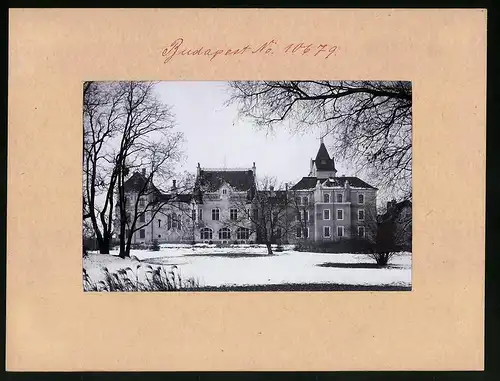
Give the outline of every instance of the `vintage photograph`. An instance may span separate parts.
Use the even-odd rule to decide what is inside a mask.
[[[88,292],[209,291],[410,291],[412,286],[412,84],[408,81],[366,81],[294,80],[288,81],[119,81],[109,82],[91,81],[83,83],[82,238],[83,266],[83,290]]]

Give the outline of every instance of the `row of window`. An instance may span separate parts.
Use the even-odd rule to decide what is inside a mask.
[[[365,213],[363,209],[359,209],[358,212],[358,220],[360,221],[364,221],[365,219]],[[340,209],[337,209],[337,220],[343,220],[344,218],[344,210]],[[323,212],[323,220],[330,220],[330,211],[329,209],[325,209]]]
[[[299,228],[297,228],[296,233],[296,238],[309,238],[309,228],[305,229]],[[323,230],[323,234],[324,238],[330,238],[331,236],[331,230],[329,226],[324,226]],[[357,233],[358,233],[358,237],[363,238],[365,237],[365,227],[363,226],[358,226]],[[337,236],[339,237],[343,237],[344,235],[344,226],[338,226],[337,229]]]
[[[215,208],[211,210],[211,219],[215,221],[219,221],[220,219],[220,210],[219,208]],[[230,209],[230,220],[234,221],[238,220],[238,210],[236,209]],[[203,220],[203,210],[199,208],[198,213],[198,220],[201,221]],[[192,210],[192,219],[195,220],[196,218],[196,210]]]
[[[364,221],[365,219],[365,213],[363,209],[359,209],[361,210],[358,210],[358,220],[360,221]],[[337,209],[337,220],[343,220],[344,218],[344,210],[341,209]],[[323,212],[323,220],[330,220],[330,210],[326,208]],[[302,217],[304,221],[309,221],[309,215],[308,211],[304,210],[302,213]],[[299,221],[301,216],[300,212],[296,217],[296,220]]]
[[[309,201],[307,196],[303,197],[297,197],[295,202],[299,205],[307,205]],[[343,194],[341,193],[336,193],[336,202],[339,203],[343,203],[344,201]],[[358,204],[364,204],[365,202],[365,198],[364,194],[358,194]],[[323,196],[323,202],[326,203],[330,203],[330,194],[326,192]]]
[[[241,240],[248,240],[250,235],[250,230],[247,228],[243,228],[241,227],[236,230],[236,239]],[[209,228],[204,228],[200,229],[200,239],[207,240],[213,240],[213,230]],[[226,227],[219,229],[218,234],[219,239],[223,240],[224,239],[231,239],[231,230]]]
[[[236,231],[236,239],[241,240],[248,240],[250,235],[250,230],[247,228],[238,228]],[[209,228],[202,228],[200,231],[200,238],[204,240],[213,240],[213,230]],[[231,239],[231,231],[229,228],[225,227],[218,230],[218,236],[220,240]],[[296,238],[309,238],[309,228],[305,229],[297,228],[296,233]],[[331,231],[330,226],[323,226],[323,238],[331,238]],[[358,226],[358,237],[365,238],[365,226]],[[337,226],[337,237],[344,237],[344,226]],[[145,237],[145,229],[139,229],[139,238],[144,239]],[[280,236],[281,232],[276,235]]]

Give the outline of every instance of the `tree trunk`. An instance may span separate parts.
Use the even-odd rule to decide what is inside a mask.
[[[128,238],[130,237],[126,237],[126,233],[125,224],[126,222],[122,220],[122,217],[120,217],[120,246],[119,255],[122,259],[123,258],[127,255],[125,254],[126,250],[126,240],[130,239]]]
[[[268,253],[268,255],[273,255],[272,247],[270,242],[266,242],[266,246]]]
[[[99,242],[99,250],[100,254],[109,254],[110,249],[109,251],[110,242],[109,237],[102,237],[104,238],[100,241]]]

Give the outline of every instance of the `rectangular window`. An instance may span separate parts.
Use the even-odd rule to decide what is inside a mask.
[[[330,236],[330,227],[328,226],[324,226],[323,229],[323,234],[325,238],[331,237]]]
[[[344,218],[344,216],[343,209],[337,209],[337,220],[343,220]]]
[[[338,203],[342,203],[343,201],[343,195],[342,193],[338,193],[336,194],[337,202]]]
[[[238,216],[237,218],[237,209],[230,209],[230,220],[234,220],[233,221],[237,220]]]
[[[200,209],[198,211],[198,217],[199,221],[202,221],[203,219],[203,211],[204,210]]]
[[[160,229],[161,225],[161,221],[159,218],[158,222],[158,226]]]
[[[308,220],[309,222],[309,214],[307,210],[304,210],[303,213],[303,220],[307,222]]]
[[[140,229],[139,233],[141,234],[139,235],[141,239],[145,238],[145,229]]]
[[[139,205],[140,207],[144,207],[145,205],[145,200],[142,198],[140,198],[139,201]]]
[[[304,238],[307,238],[305,239],[309,238],[309,228],[308,228],[304,230]]]
[[[308,203],[308,197],[303,197],[303,201],[302,199],[304,205],[307,205]]]
[[[301,238],[301,232],[302,230],[299,226],[296,230],[296,238]]]
[[[139,220],[141,222],[145,222],[145,214],[144,213],[140,215]]]
[[[194,209],[193,208],[191,217],[193,221],[196,220],[196,210]]]
[[[364,199],[364,194],[358,194],[358,203],[360,204],[364,204],[365,198]]]
[[[358,226],[358,235],[360,238],[364,238],[365,236],[365,227],[363,226]]]
[[[220,213],[219,209],[212,209],[212,220],[219,220],[220,218]]]
[[[365,213],[363,209],[359,209],[361,210],[358,210],[358,220],[360,221],[364,221],[365,219]]]
[[[325,209],[324,211],[323,209],[323,220],[330,220],[330,211],[329,209]]]
[[[337,229],[337,236],[339,237],[343,237],[344,235],[344,226],[338,226]]]
[[[325,193],[324,196],[324,203],[329,203],[330,201],[330,195],[327,193]]]
[[[301,198],[300,197],[296,197],[295,200],[297,205],[300,205],[301,203]]]

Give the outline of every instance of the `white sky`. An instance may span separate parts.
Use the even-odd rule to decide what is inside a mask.
[[[286,124],[279,128],[272,134],[268,134],[263,130],[257,130],[250,122],[239,119],[236,104],[228,107],[223,104],[229,97],[227,82],[203,81],[169,81],[158,83],[157,88],[158,94],[165,103],[172,106],[176,118],[177,128],[184,133],[185,142],[182,147],[186,157],[179,170],[195,173],[198,161],[202,167],[251,167],[255,161],[257,176],[276,176],[278,183],[295,182],[309,173],[310,159],[315,157],[319,146],[319,130],[313,130],[308,134],[294,135],[288,129]],[[335,165],[339,175],[355,175],[335,158]],[[325,137],[325,145],[329,148],[329,140]]]

